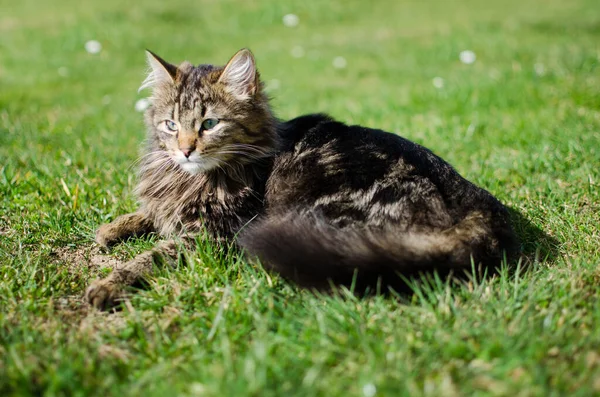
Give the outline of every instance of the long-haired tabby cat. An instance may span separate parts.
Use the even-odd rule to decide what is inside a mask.
[[[427,149],[394,134],[358,126],[348,126],[321,114],[309,115],[283,122],[273,116],[250,50],[242,49],[223,67],[208,65],[194,66],[187,62],[175,67],[150,52],[147,59],[152,69],[141,88],[152,88],[151,105],[144,116],[148,127],[148,145],[140,168],[137,192],[141,206],[137,212],[121,216],[98,229],[96,237],[97,244],[107,246],[134,235],[152,232],[187,243],[193,241],[193,234],[205,229],[216,240],[232,241],[252,257],[258,257],[264,266],[304,286],[320,289],[352,283],[358,288],[395,285],[401,277],[436,269],[442,272],[471,269],[473,263],[496,266],[516,252],[517,243],[505,207],[489,193],[461,177],[451,166]],[[93,282],[86,292],[86,299],[95,307],[108,308],[122,297],[123,288],[149,274],[157,257],[177,257],[178,243],[168,240],[116,268],[108,277]]]

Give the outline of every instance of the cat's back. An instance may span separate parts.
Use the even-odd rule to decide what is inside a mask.
[[[437,184],[442,180],[461,178],[449,165],[428,150],[395,134],[359,126],[348,126],[325,115],[316,114],[304,116],[282,124],[280,130],[282,149],[274,164],[273,171],[267,185],[267,204],[270,208],[286,210],[293,207],[318,211],[337,224],[361,223],[380,225],[392,221],[409,226],[416,223],[434,227],[445,227],[452,223],[445,198],[445,187]]]
[[[309,172],[315,176],[319,173],[331,177],[335,175],[342,177],[345,171],[352,169],[359,172],[353,175],[346,175],[345,183],[350,183],[361,189],[361,176],[365,184],[369,184],[387,171],[407,152],[417,149],[417,145],[397,135],[383,131],[359,126],[349,126],[334,120],[325,114],[310,114],[293,119],[282,124],[279,129],[281,144],[280,154],[275,162],[275,172],[280,172],[285,168],[293,166],[310,167],[304,170]]]
[[[399,155],[404,150],[411,149],[417,145],[397,135],[380,130],[354,125],[347,125],[332,118],[325,114],[307,114],[282,123],[279,127],[279,136],[282,142],[282,154],[293,153],[297,154],[311,150],[314,155],[322,156],[335,152],[341,154],[356,151],[360,153],[372,153],[379,152],[386,155]]]
[[[403,140],[399,137],[385,132],[357,126],[348,126],[322,114],[312,114],[293,119],[280,125],[281,150],[275,161],[271,179],[271,185],[284,181],[294,189],[305,193],[310,191],[309,185],[317,189],[322,193],[334,193],[344,189],[359,190],[367,188],[390,172],[393,167],[397,166],[402,154]],[[405,173],[410,172],[409,166],[395,172]]]
[[[283,167],[294,161],[298,165],[307,165],[311,164],[325,171],[325,164],[334,164],[362,168],[360,175],[369,175],[368,181],[376,179],[379,174],[387,171],[400,161],[406,165],[405,170],[412,170],[427,176],[445,175],[447,173],[458,175],[454,169],[447,163],[428,149],[399,135],[381,130],[357,125],[347,125],[324,114],[309,114],[291,120],[281,124],[279,130],[281,145],[280,155],[276,162],[276,166]]]
[[[276,212],[297,208],[319,212],[334,223],[340,224],[361,223],[379,226],[392,222],[409,228],[416,225],[428,228],[445,228],[475,211],[493,214],[503,223],[507,216],[503,205],[488,192],[465,179],[449,164],[426,148],[395,134],[360,126],[348,126],[319,113],[296,118],[280,125],[281,150],[274,163],[274,167],[266,187],[266,206]]]

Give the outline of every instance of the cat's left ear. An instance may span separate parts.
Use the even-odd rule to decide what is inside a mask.
[[[138,91],[140,91],[146,88],[153,88],[160,84],[166,83],[169,84],[173,84],[177,73],[177,67],[167,62],[149,50],[146,50],[147,60],[150,69],[148,75],[140,87]]]
[[[251,51],[247,49],[242,49],[235,54],[227,64],[218,81],[227,86],[231,93],[240,99],[246,99],[255,95],[259,87],[259,80],[254,57]]]

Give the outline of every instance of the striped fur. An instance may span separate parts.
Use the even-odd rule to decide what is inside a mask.
[[[447,163],[427,149],[392,133],[339,123],[324,115],[307,115],[284,123],[273,118],[251,52],[241,49],[225,67],[207,65],[193,66],[186,62],[176,67],[149,52],[150,74],[142,86],[152,89],[152,104],[145,116],[149,134],[146,152],[140,161],[140,178],[137,190],[141,208],[134,214],[126,215],[99,229],[97,239],[98,244],[109,245],[132,235],[154,230],[164,236],[184,236],[185,240],[204,229],[215,239],[234,242],[251,256],[260,258],[265,266],[300,284],[314,288],[327,288],[332,284],[355,284],[365,288],[376,284],[395,287],[399,281],[398,272],[406,276],[436,269],[444,272],[470,269],[473,261],[488,266],[498,266],[504,255],[511,257],[518,251],[506,208],[489,193],[464,179]],[[164,243],[149,254],[143,254],[120,266],[108,278],[94,282],[87,292],[88,302],[105,309],[118,300],[123,286],[149,273],[156,256],[174,256],[173,243]],[[219,119],[218,125],[208,131],[202,128],[206,119]]]

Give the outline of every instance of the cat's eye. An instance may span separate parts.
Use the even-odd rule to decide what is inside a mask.
[[[169,131],[173,132],[177,132],[178,131],[178,127],[177,125],[174,121],[170,120],[165,120],[165,125]]]
[[[219,122],[219,120],[218,119],[210,118],[208,119],[207,119],[202,122],[202,129],[205,130],[209,130],[215,127]]]

